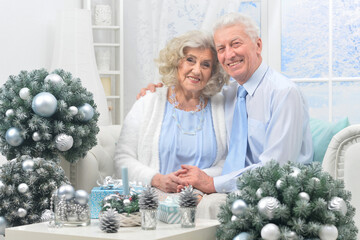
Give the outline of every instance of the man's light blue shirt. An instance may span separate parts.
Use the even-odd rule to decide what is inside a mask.
[[[251,77],[243,86],[249,94],[246,97],[246,105],[248,117],[248,147],[245,162],[245,168],[222,176],[214,177],[214,184],[217,192],[230,192],[236,190],[236,183],[237,177],[246,171],[255,167],[260,166],[273,159],[277,161],[281,164],[291,161],[302,163],[310,163],[313,158],[313,151],[309,120],[308,106],[299,89],[292,81],[269,67],[263,62]],[[232,81],[229,85],[224,87],[222,92],[225,98],[225,119],[229,146],[233,116],[236,100],[237,89],[239,85],[236,81]]]

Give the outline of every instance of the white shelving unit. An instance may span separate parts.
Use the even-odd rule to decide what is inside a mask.
[[[92,17],[92,27],[94,39],[94,46],[95,54],[102,49],[108,49],[110,52],[110,69],[98,69],[101,81],[107,81],[108,86],[104,85],[105,92],[112,122],[112,124],[122,124],[124,117],[124,68],[123,64],[124,54],[124,48],[123,44],[124,40],[123,31],[123,0],[83,0],[83,8],[90,10]],[[111,6],[111,25],[95,25],[95,6],[99,4]]]

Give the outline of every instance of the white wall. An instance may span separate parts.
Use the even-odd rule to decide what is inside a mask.
[[[77,8],[81,7],[82,0],[9,0],[11,1],[1,0],[0,15],[0,84],[2,85],[7,79],[9,75],[16,75],[22,70],[31,70],[41,68],[49,69],[52,57],[52,52],[54,41],[55,25],[57,14],[64,9]]]

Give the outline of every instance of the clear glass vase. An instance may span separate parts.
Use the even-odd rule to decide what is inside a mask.
[[[156,229],[157,221],[157,209],[153,210],[144,210],[142,209],[140,210],[141,214],[141,228],[144,230],[154,230]]]
[[[184,208],[186,207],[180,207],[181,223],[181,227],[184,228],[191,228],[195,227],[195,221],[196,211],[196,207]]]
[[[90,224],[90,208],[88,203],[86,204],[81,204],[77,203],[74,199],[67,200],[66,201],[65,196],[60,197],[60,196],[55,195],[54,203],[54,207],[55,225],[58,226],[86,226]]]

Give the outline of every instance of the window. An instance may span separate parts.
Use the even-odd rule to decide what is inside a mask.
[[[350,123],[360,123],[360,114],[356,113],[360,110],[360,14],[360,2],[351,0],[328,0],[324,1],[298,0],[281,0],[281,7],[281,25],[281,72],[288,76],[299,85],[308,101],[310,109],[310,116],[326,120],[335,121],[343,117],[349,117]]]

